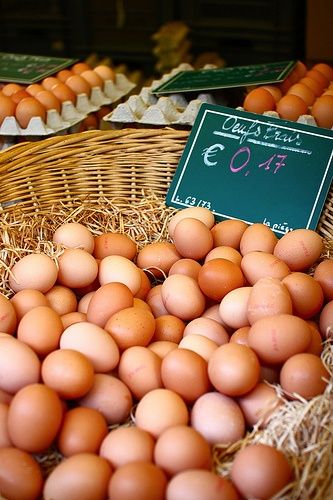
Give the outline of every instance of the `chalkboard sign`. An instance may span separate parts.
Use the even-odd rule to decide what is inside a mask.
[[[78,59],[73,59],[52,57],[33,55],[18,54],[4,53],[0,52],[0,81],[7,82],[12,82],[26,84],[34,83],[75,63]]]
[[[181,208],[196,206],[208,207],[215,215],[216,220],[239,219],[251,224],[257,222],[267,224],[278,236],[297,228],[305,228],[316,229],[333,177],[333,132],[329,130],[215,105],[202,104],[167,194],[166,205]]]
[[[272,63],[221,68],[180,71],[165,82],[152,90],[152,94],[163,94],[181,92],[217,89],[231,87],[236,87],[280,82],[284,80],[296,65],[297,61],[284,61]]]

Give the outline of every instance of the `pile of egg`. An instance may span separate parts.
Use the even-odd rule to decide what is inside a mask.
[[[125,233],[104,233],[95,235],[85,226],[77,222],[62,223],[52,234],[52,245],[59,250],[57,257],[33,251],[16,259],[9,272],[8,296],[0,295],[0,490],[5,499],[91,499],[164,500],[271,498],[294,478],[290,460],[281,449],[265,444],[247,444],[236,453],[229,476],[218,475],[213,468],[213,449],[216,444],[228,446],[242,439],[255,426],[265,428],[273,411],[285,403],[277,389],[278,385],[286,400],[309,400],[325,392],[330,374],[321,357],[324,340],[330,338],[333,321],[333,259],[323,257],[325,242],[319,234],[309,229],[296,229],[278,238],[268,226],[260,223],[249,225],[239,220],[216,221],[207,208],[191,207],[175,213],[168,221],[169,241],[152,242],[140,247]],[[59,460],[45,476],[40,459],[51,453],[59,453]]]
[[[258,113],[276,112],[280,118],[295,121],[301,118],[309,115],[310,119],[309,124],[316,125],[320,127],[331,129],[333,128],[333,68],[329,64],[322,62],[314,64],[310,70],[303,62],[298,61],[295,67],[290,74],[281,84],[267,85],[262,85],[250,90],[245,97],[242,106],[246,111]]]
[[[5,135],[39,135],[44,135],[53,131],[62,130],[80,122],[80,131],[91,128],[99,128],[99,123],[103,116],[110,112],[110,104],[130,91],[135,85],[128,81],[124,75],[126,82],[118,82],[118,76],[111,67],[101,64],[93,68],[85,62],[79,62],[66,69],[61,70],[55,74],[45,78],[38,83],[27,85],[12,83],[3,84],[0,90],[0,134]],[[32,119],[37,119],[39,128],[32,127]]]

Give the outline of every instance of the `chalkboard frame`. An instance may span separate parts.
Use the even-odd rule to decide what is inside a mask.
[[[214,213],[216,220],[239,219],[249,224],[261,222],[272,228],[278,237],[295,228],[307,228],[316,230],[333,179],[333,131],[313,126],[211,104],[203,103],[201,106],[167,193],[166,198],[166,205],[180,209],[192,206],[206,206]],[[214,169],[222,168],[229,164],[209,157],[206,164],[205,150],[209,150],[209,141],[213,135],[213,128],[217,129],[213,141],[216,147],[211,152],[221,159],[229,146],[235,138],[229,138],[227,131],[219,140],[219,130],[227,120],[235,122],[244,149],[252,147],[252,157],[263,155],[264,151],[276,154],[277,150],[273,143],[261,144],[261,136],[256,140],[254,131],[261,128],[264,135],[265,130],[276,130],[281,137],[283,133],[296,136],[304,143],[303,147],[282,146],[281,150],[291,155],[300,155],[299,166],[294,156],[287,166],[281,160],[279,167],[275,157],[275,171],[269,169],[269,163],[256,163],[255,168],[250,162],[246,168],[235,166],[214,173]],[[247,124],[248,137],[241,137],[243,123]],[[228,211],[222,208],[228,205]],[[250,178],[252,183],[247,187]],[[287,213],[283,211],[289,206]],[[312,149],[308,151],[309,143]],[[218,140],[226,142],[220,144]],[[208,148],[201,148],[206,144]],[[275,172],[280,175],[274,177]],[[252,129],[252,138],[249,133]],[[257,212],[257,216],[252,215]]]

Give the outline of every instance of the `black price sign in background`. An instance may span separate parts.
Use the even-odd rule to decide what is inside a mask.
[[[237,87],[270,83],[276,83],[284,80],[296,65],[297,61],[283,61],[279,62],[241,66],[235,66],[223,68],[193,70],[181,71],[176,74],[165,82],[152,90],[153,94],[166,94],[170,93],[218,89],[232,87]]]
[[[237,218],[251,224],[257,222],[267,224],[279,237],[292,229],[301,228],[316,229],[333,177],[333,132],[329,130],[209,104],[202,104],[166,197],[166,204],[179,208],[194,206],[206,207],[214,213],[217,220]]]

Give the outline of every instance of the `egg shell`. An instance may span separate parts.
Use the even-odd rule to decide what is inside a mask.
[[[194,351],[195,352],[205,359],[206,363],[214,351],[218,346],[218,344],[209,338],[202,335],[198,335],[192,334],[193,335],[188,335],[183,338],[179,343],[179,347],[182,348]]]
[[[192,427],[202,434],[207,441],[212,445],[217,444],[223,444],[228,445],[236,442],[244,437],[245,431],[245,419],[240,407],[234,398],[224,395],[219,392],[211,391],[198,398],[192,407],[190,419]]]
[[[77,97],[76,93],[65,83],[61,82],[58,82],[51,86],[50,90],[61,103],[63,103],[69,101],[73,103],[75,105]]]
[[[215,342],[216,344],[221,345],[227,343],[229,340],[229,336],[224,326],[219,323],[215,320],[211,318],[207,317],[199,317],[187,323],[184,330],[183,337],[190,335],[196,335],[194,334],[202,335]]]
[[[182,500],[186,498],[208,498],[211,500],[218,500],[222,498],[221,493],[224,500],[238,500],[239,496],[235,488],[229,480],[211,471],[210,471],[200,469],[184,470],[171,478],[168,484],[166,492],[166,498],[171,500]]]
[[[240,266],[226,259],[220,258],[215,258],[204,263],[199,272],[198,279],[198,283],[201,290],[207,297],[216,301],[221,301],[224,296],[233,289],[241,287],[245,284],[244,276]]]
[[[32,453],[38,453],[46,451],[53,442],[60,428],[63,415],[63,407],[60,399],[56,392],[51,388],[41,383],[34,383],[26,386],[17,391],[10,404],[8,416],[8,431],[11,440],[16,447],[22,450]]]
[[[277,278],[281,280],[291,272],[287,264],[277,256],[263,251],[252,251],[243,256],[241,264],[241,268],[247,281],[250,285],[254,285],[259,279],[267,277]]]
[[[2,94],[9,97],[15,93],[16,92],[23,89],[23,86],[19,84],[15,83],[8,83],[4,85],[1,90]]]
[[[74,74],[80,74],[84,71],[89,70],[93,69],[92,68],[88,63],[84,62],[77,62],[79,63],[75,63],[70,69]]]
[[[23,99],[31,96],[30,95],[25,89],[24,89],[22,89],[12,94],[11,97],[12,101],[17,104],[18,103]]]
[[[30,289],[23,289],[14,294],[10,299],[10,301],[14,307],[18,321],[20,321],[23,316],[27,312],[31,309],[38,306],[51,306],[47,298],[43,293],[38,290]]]
[[[304,271],[311,267],[318,259],[322,253],[324,246],[322,237],[313,230],[307,229],[296,229],[283,235],[274,248],[274,255],[285,262],[291,271]]]
[[[46,108],[34,97],[30,96],[26,97],[18,102],[15,111],[15,117],[18,123],[21,128],[25,129],[29,126],[30,120],[34,117],[40,117],[43,122],[46,122]]]
[[[64,83],[65,83],[68,78],[74,74],[70,69],[64,69],[59,71],[58,71],[56,75],[56,78]]]
[[[137,245],[127,234],[107,232],[99,235],[95,236],[94,243],[95,241],[94,254],[95,258],[102,259],[107,256],[112,255],[120,255],[130,260],[133,260],[137,253]]]
[[[104,80],[100,77],[98,73],[91,69],[88,69],[79,74],[89,83],[89,84],[92,88],[94,87],[98,87],[103,88],[104,84]]]
[[[122,309],[133,306],[133,294],[125,283],[113,282],[100,286],[93,294],[87,308],[87,321],[95,324],[103,328],[110,317],[115,313]]]
[[[139,268],[148,270],[156,277],[160,277],[168,275],[171,266],[181,258],[181,256],[174,243],[168,242],[154,242],[146,245],[137,253],[136,263]]]
[[[168,231],[171,239],[173,240],[174,230],[179,221],[185,218],[193,218],[197,219],[201,221],[210,229],[212,228],[215,223],[215,219],[214,215],[208,208],[202,207],[189,207],[184,209],[180,210],[173,215],[169,221],[168,226]]]
[[[259,381],[260,371],[260,364],[255,351],[248,346],[236,343],[229,343],[218,347],[213,353],[208,362],[208,372],[209,378],[214,388],[223,394],[229,396],[240,396],[252,390]]]
[[[319,356],[311,353],[298,353],[288,358],[282,366],[280,374],[280,382],[282,389],[286,392],[289,397],[293,398],[294,394],[300,395],[304,399],[309,400],[321,394],[325,391],[330,376],[328,371]]]
[[[0,336],[0,389],[10,394],[14,394],[23,387],[38,382],[40,378],[41,363],[35,352],[25,343],[10,336]]]
[[[271,446],[260,443],[249,445],[238,451],[234,459],[231,469],[231,480],[241,494],[246,498],[271,498],[276,494],[291,481],[293,475],[291,467],[286,457],[283,452]]]
[[[152,287],[152,284],[149,278],[147,273],[143,270],[139,268],[138,267],[141,277],[141,284],[139,289],[136,293],[134,297],[145,301],[148,294]]]
[[[192,403],[199,397],[210,389],[211,385],[208,377],[207,366],[207,361],[201,356],[194,351],[183,348],[179,348],[170,351],[162,360],[161,369],[161,377],[164,387],[175,392],[181,396],[186,403]]]
[[[184,258],[190,258],[196,260],[202,260],[213,247],[213,237],[209,228],[203,221],[193,218],[188,218],[186,217],[179,221],[176,225],[173,232],[173,241],[178,252]]]
[[[109,483],[108,490],[108,498],[115,500],[144,500],[152,499],[161,500],[165,499],[165,492],[167,484],[167,477],[164,471],[155,464],[148,462],[132,462],[120,466],[113,474]]]
[[[150,311],[148,312],[152,312],[150,306],[143,300],[139,298],[135,297],[133,299],[133,305],[134,307],[138,307]]]
[[[173,349],[177,348],[178,344],[174,342],[164,340],[166,341],[154,341],[148,344],[147,348],[151,350],[155,353],[162,359]]]
[[[76,407],[69,410],[65,413],[61,427],[56,440],[57,447],[62,455],[66,457],[79,453],[88,452],[98,454],[101,444],[108,433],[107,423],[103,415],[97,409],[82,407]]]
[[[95,324],[86,321],[73,324],[66,328],[63,332],[61,336],[59,345],[61,349],[70,349],[78,351],[86,356],[93,366],[95,371],[99,373],[105,373],[114,369],[118,364],[120,355],[116,341],[111,337],[107,331]]]
[[[240,252],[243,256],[247,253],[253,251],[263,251],[267,253],[273,253],[274,248],[278,240],[277,236],[275,234],[272,229],[264,224],[260,223],[255,223],[247,227],[242,236],[240,243]]]
[[[1,465],[0,484],[1,495],[5,498],[11,499],[30,500],[40,498],[43,487],[43,476],[41,468],[37,461],[31,454],[17,448],[8,446],[0,448],[0,461]]]
[[[315,321],[311,320],[307,320],[307,322],[310,327],[312,335],[311,341],[308,348],[307,348],[306,352],[314,354],[320,357],[323,350],[323,344],[321,334],[319,330],[319,326]]]
[[[268,316],[258,320],[252,325],[248,335],[248,341],[249,345],[257,354],[264,363],[271,364],[280,364],[284,362],[293,355],[305,351],[309,346],[312,337],[310,328],[305,320],[296,316],[289,314],[279,314],[272,316]]]
[[[11,447],[12,443],[9,436],[7,423],[8,419],[9,405],[5,403],[0,403],[0,449],[6,447]],[[0,489],[1,487],[1,479],[0,481]]]
[[[252,325],[261,318],[278,314],[293,314],[293,302],[287,286],[282,280],[282,282],[277,278],[265,277],[258,280],[253,286],[249,294],[247,306],[247,315],[250,326]],[[289,274],[285,279],[288,279]]]
[[[77,95],[81,94],[85,94],[90,97],[91,91],[91,86],[81,75],[77,75],[71,74],[65,81],[66,85]]]
[[[90,285],[95,279],[97,277],[99,268],[96,260],[90,253],[85,250],[78,248],[68,248],[58,257],[58,264],[59,268],[58,275],[58,284],[66,286],[70,288],[76,288]]]
[[[133,405],[133,399],[130,391],[126,385],[118,378],[109,374],[96,373],[94,376],[94,384],[88,393],[82,398],[78,399],[78,404],[84,407],[93,408],[101,412],[109,425],[124,423],[129,416]]]
[[[230,337],[230,342],[234,342],[249,346],[248,345],[248,335],[250,328],[250,326],[244,326],[234,331]]]
[[[67,222],[69,223],[64,223],[57,227],[52,236],[52,241],[68,248],[80,248],[92,254],[94,249],[95,242],[94,237],[90,230],[84,225],[80,223],[74,222]]]
[[[98,275],[100,285],[104,285],[113,282],[125,283],[134,295],[138,292],[141,286],[141,274],[137,266],[129,259],[120,255],[110,255],[105,257],[100,261]]]
[[[67,458],[59,463],[52,471],[45,481],[43,492],[43,498],[46,500],[62,500],[66,498],[86,500],[91,499],[102,500],[107,498],[108,483],[112,474],[112,469],[108,462],[103,458],[91,453],[79,453]]]
[[[15,113],[16,105],[9,96],[3,95],[5,94],[0,94],[0,127],[7,116],[15,116]]]
[[[54,350],[46,356],[42,362],[41,371],[42,381],[57,392],[60,397],[64,399],[75,399],[84,396],[92,387],[94,380],[94,366],[87,356],[76,350],[63,348]]]
[[[181,396],[174,391],[164,388],[159,388],[148,392],[138,403],[135,412],[135,424],[140,428],[149,432],[152,436],[156,438],[166,429],[175,425],[187,425],[189,418],[189,412],[187,406]]]
[[[153,287],[152,288],[148,293],[146,299],[146,301],[150,308],[155,318],[156,318],[163,315],[168,315],[169,313],[164,304],[162,297],[162,284],[158,284]]]
[[[17,329],[17,338],[28,345],[30,347],[40,356],[45,356],[54,350],[58,348],[60,339],[63,332],[63,326],[60,316],[50,306],[37,306],[26,313],[21,320]]]
[[[250,225],[243,221],[235,219],[228,220],[224,220],[214,225],[211,230],[212,232],[214,243],[214,247],[221,246],[221,245],[233,247],[234,249],[239,250],[240,246],[240,242],[243,234]]]
[[[319,316],[319,328],[323,339],[332,339],[333,337],[333,299],[325,304]]]
[[[284,404],[283,400],[279,397],[275,388],[264,382],[260,382],[248,393],[236,399],[245,417],[246,423],[250,428],[256,425],[260,428],[264,428],[267,426],[270,417],[278,407]]]
[[[168,313],[177,316],[184,321],[188,321],[198,317],[201,315],[205,308],[206,302],[205,297],[196,281],[188,276],[179,274],[173,274],[165,279],[161,288],[161,294],[163,303]]]
[[[200,270],[201,266],[201,264],[197,261],[193,259],[185,258],[181,258],[174,263],[169,270],[168,275],[177,274],[183,274],[192,277],[192,278],[197,280],[198,274]]]
[[[118,370],[118,376],[127,386],[131,391],[135,399],[140,400],[148,391],[162,387],[161,369],[162,359],[155,353],[146,347],[138,346],[131,346],[122,353],[119,361]]]
[[[219,313],[219,303],[212,303],[214,304],[208,306],[203,313],[202,316],[204,318],[212,319],[223,326],[226,327]]]
[[[223,297],[219,306],[219,313],[224,323],[230,327],[236,329],[249,325],[248,310],[248,303],[250,295],[252,291],[252,287],[243,286],[232,290]]]
[[[1,405],[3,403],[7,405],[9,404],[13,396],[13,395],[6,391],[0,388],[0,401]]]
[[[202,469],[211,470],[212,462],[211,446],[199,432],[190,426],[175,426],[165,430],[157,438],[154,450],[154,463],[162,469],[171,477],[184,470],[193,469]]]
[[[320,284],[324,294],[325,299],[327,302],[333,299],[333,259],[324,259],[317,265],[314,271],[313,278]]]
[[[18,320],[15,308],[12,302],[4,295],[0,292],[0,332],[7,333],[11,335],[15,333]]]
[[[116,77],[115,72],[110,66],[102,64],[100,64],[94,67],[94,71],[104,80],[106,81],[107,80],[116,81]]]
[[[60,81],[59,79],[53,76],[49,76],[49,77],[44,78],[41,83],[42,87],[47,90],[51,91],[52,87],[57,84],[61,82]]]
[[[267,111],[275,110],[276,106],[275,100],[272,94],[268,90],[263,88],[259,86],[249,91],[246,95],[243,104],[245,111],[261,114]]]
[[[77,309],[77,299],[75,294],[73,290],[67,287],[60,285],[54,285],[51,289],[46,292],[45,296],[48,301],[51,308],[61,316],[68,313],[75,312]]]
[[[111,429],[104,438],[100,446],[99,454],[107,460],[114,469],[131,462],[152,462],[155,444],[155,440],[150,433],[135,426],[121,426],[117,428]]]
[[[94,295],[95,291],[92,291],[88,292],[79,298],[77,309],[78,312],[83,313],[86,315],[87,315],[88,308],[91,300]]]
[[[307,115],[309,111],[307,103],[303,99],[297,95],[287,93],[287,94],[283,95],[276,105],[276,110],[280,118],[293,121],[297,121],[301,115]]]
[[[63,330],[64,330],[69,326],[76,323],[86,321],[87,319],[86,314],[82,312],[74,311],[76,312],[68,313],[66,314],[61,316],[61,320],[63,325]]]
[[[32,96],[34,96],[41,91],[45,90],[43,86],[40,84],[38,84],[34,83],[36,84],[31,84],[26,87],[26,91]]]
[[[28,288],[38,290],[44,293],[48,291],[56,282],[58,275],[58,270],[56,264],[48,255],[41,253],[32,253],[22,257],[15,263],[11,269],[11,274],[9,275],[8,282],[11,289],[15,292]]]
[[[147,346],[153,337],[155,329],[155,319],[152,313],[148,310],[132,306],[134,307],[128,307],[113,314],[106,323],[105,329],[113,338],[121,351],[133,346]]]
[[[221,258],[229,260],[233,262],[239,266],[241,264],[242,256],[239,251],[229,246],[225,246],[221,245],[223,246],[217,246],[213,248],[213,249],[209,251],[204,260],[204,262],[206,262],[215,258]]]
[[[159,316],[155,321],[155,330],[151,341],[159,341],[164,340],[174,342],[178,344],[183,337],[183,335],[186,324],[185,322],[176,316],[168,314]]]
[[[312,276],[301,272],[292,272],[281,281],[287,288],[292,302],[293,314],[294,314],[304,319],[309,319],[314,317],[322,308],[324,301],[324,294],[321,286]]]
[[[60,102],[57,98],[51,91],[45,90],[41,90],[41,91],[35,94],[35,98],[44,106],[46,110],[56,110],[60,115],[62,108],[62,106]]]

